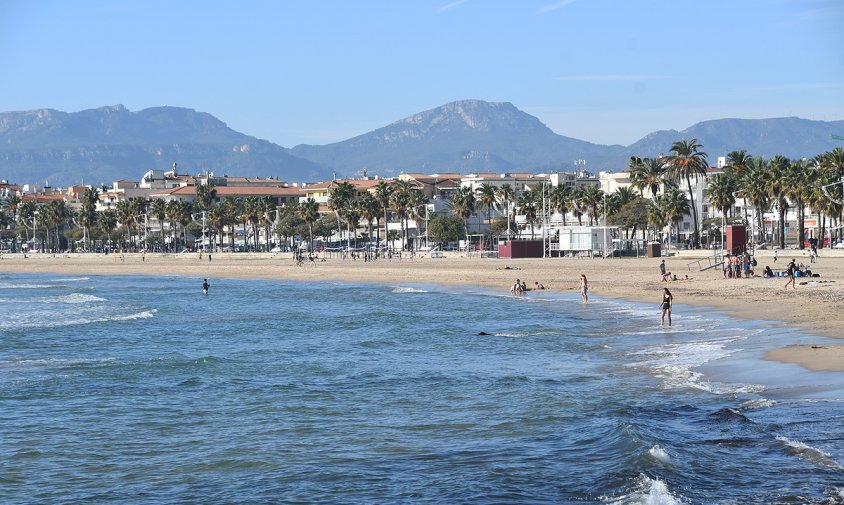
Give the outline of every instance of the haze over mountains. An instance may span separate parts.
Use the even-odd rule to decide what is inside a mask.
[[[155,107],[132,113],[120,105],[71,113],[45,109],[33,111],[0,113],[0,178],[20,183],[67,185],[83,182],[97,184],[119,179],[136,180],[149,169],[169,169],[177,161],[181,172],[273,177],[292,182],[315,181],[362,174],[390,176],[403,172],[483,172],[574,170],[576,160],[586,159],[588,169],[617,171],[626,168],[629,156],[654,156],[667,152],[675,140],[697,138],[714,166],[717,157],[737,149],[746,149],[750,154],[768,157],[778,153],[793,158],[811,157],[844,144],[844,121],[815,121],[791,117],[759,120],[725,119],[700,122],[683,131],[657,131],[629,146],[595,144],[554,133],[538,119],[509,104],[466,99],[425,111],[365,134],[344,141],[321,146],[301,145],[289,149],[233,130],[209,114],[179,107]]]

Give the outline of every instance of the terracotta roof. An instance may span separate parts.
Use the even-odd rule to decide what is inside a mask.
[[[217,197],[236,196],[304,196],[304,192],[301,188],[293,187],[262,187],[244,186],[240,187],[234,186],[215,186]],[[158,192],[154,194],[187,195],[196,195],[196,186],[186,186]]]
[[[386,182],[391,185],[394,181],[385,179],[371,179],[367,180],[347,179],[336,179],[338,180],[326,181],[307,186],[302,191],[306,191],[326,189],[329,189],[343,182],[347,182],[351,184],[359,191],[365,191],[374,188],[381,182]]]

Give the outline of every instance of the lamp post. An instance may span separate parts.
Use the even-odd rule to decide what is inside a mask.
[[[201,216],[202,224],[202,252],[205,253],[206,251],[206,211],[203,210],[201,213],[191,214],[192,218],[196,220],[196,216]]]
[[[414,210],[424,206],[425,210],[425,219],[424,217],[425,225],[425,245],[426,249],[429,248],[428,228],[429,214],[429,203],[426,203],[413,207]],[[419,236],[417,232],[417,240]]]

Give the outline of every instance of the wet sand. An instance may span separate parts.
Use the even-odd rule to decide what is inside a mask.
[[[797,278],[797,289],[785,288],[786,278],[724,279],[720,267],[698,272],[697,253],[692,252],[666,258],[667,269],[678,276],[678,281],[660,282],[657,258],[593,258],[508,259],[465,257],[459,253],[446,253],[444,258],[419,257],[368,262],[332,258],[296,267],[290,254],[212,254],[211,261],[196,254],[126,254],[122,261],[119,254],[28,255],[6,254],[0,260],[0,272],[50,272],[63,274],[146,275],[181,275],[214,278],[233,277],[302,280],[336,280],[353,282],[467,284],[505,291],[519,278],[532,287],[536,280],[555,292],[578,291],[580,273],[587,274],[590,293],[659,304],[663,287],[669,287],[676,303],[712,307],[740,318],[775,321],[799,331],[822,336],[844,338],[841,315],[844,311],[844,254],[839,251],[822,251],[818,263],[810,266],[821,278]],[[779,361],[799,364],[811,370],[844,371],[844,345],[810,344],[771,350],[765,357]],[[771,252],[757,254],[759,272],[765,264],[782,269],[791,257],[808,264],[808,255],[798,251],[779,252],[779,260],[774,264]],[[674,317],[683,317],[678,310]]]

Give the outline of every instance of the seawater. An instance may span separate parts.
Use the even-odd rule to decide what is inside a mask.
[[[735,320],[710,310],[676,304],[674,327],[658,328],[658,300],[645,304],[595,297],[585,305],[573,294],[533,292],[521,297],[476,288],[227,279],[211,279],[210,294],[202,295],[201,279],[182,277],[0,274],[0,500],[4,503],[578,503],[647,504],[844,503],[844,374],[805,372],[797,366],[761,361],[764,348],[797,341],[820,342],[765,322]]]

